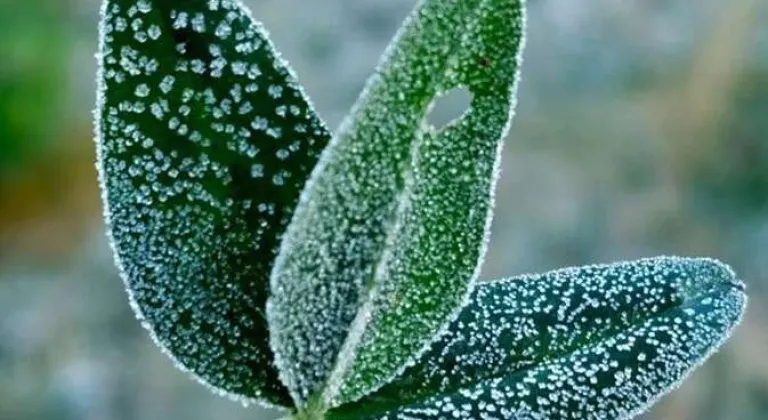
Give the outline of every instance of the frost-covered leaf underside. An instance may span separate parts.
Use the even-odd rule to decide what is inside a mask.
[[[346,121],[341,126],[310,179],[284,240],[274,269],[268,310],[271,338],[281,376],[298,404],[336,405],[361,397],[393,377],[409,359],[415,357],[466,300],[484,251],[502,139],[506,135],[513,110],[523,32],[523,10],[520,0],[423,0],[404,25]],[[461,86],[472,94],[471,106],[465,114],[438,132],[424,121],[430,106],[438,96]]]
[[[255,399],[278,405],[292,406],[289,394],[279,380],[268,341],[268,330],[264,313],[268,290],[268,278],[279,242],[308,175],[330,137],[300,89],[292,73],[273,48],[264,30],[237,0],[107,0],[103,3],[100,50],[100,88],[97,115],[99,166],[111,238],[135,310],[156,341],[184,368],[218,391],[245,400]]]
[[[421,358],[396,379],[366,398],[331,411],[326,418],[333,420],[360,419],[595,419],[625,419],[637,414],[675,386],[725,340],[742,315],[746,300],[742,286],[729,268],[713,260],[665,257],[628,262],[563,269],[539,275],[528,275],[478,286],[468,305]]]

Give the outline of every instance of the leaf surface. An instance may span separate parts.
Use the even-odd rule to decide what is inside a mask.
[[[636,261],[563,269],[537,275],[528,275],[480,285],[475,291],[469,304],[423,355],[396,379],[373,394],[328,413],[327,419],[427,419],[446,418],[469,419],[624,419],[636,415],[674,387],[721,344],[741,318],[746,301],[742,284],[728,267],[709,259],[661,257]]]
[[[272,277],[272,297],[268,305],[271,339],[282,378],[297,401],[305,405],[312,397],[319,406],[336,405],[362,396],[396,374],[403,364],[421,351],[465,301],[484,253],[502,139],[507,133],[512,114],[523,39],[523,6],[519,0],[427,0],[420,3],[405,23],[348,118],[339,129],[312,176],[285,237]],[[442,130],[429,128],[425,118],[434,99],[456,88],[465,88],[472,96],[470,109]]]
[[[260,24],[254,21],[239,0],[106,0],[102,9],[98,108],[96,112],[98,161],[110,237],[134,309],[155,340],[178,364],[217,391],[241,399],[290,406],[292,402],[274,367],[264,312],[268,291],[268,278],[279,243],[305,181],[330,137],[285,62],[281,60]]]

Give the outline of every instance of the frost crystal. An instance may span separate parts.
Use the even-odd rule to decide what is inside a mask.
[[[307,401],[313,394],[324,393],[324,404],[335,405],[362,396],[395,375],[402,365],[419,352],[466,299],[484,251],[501,144],[508,128],[513,108],[523,32],[522,4],[517,0],[426,0],[417,7],[386,54],[385,58],[313,173],[284,240],[272,275],[272,293],[267,312],[276,360],[283,379],[297,401]],[[471,107],[463,116],[439,132],[428,126],[425,120],[431,103],[442,93],[463,86],[473,95]],[[280,93],[269,87],[270,94],[278,98]]]
[[[290,218],[304,182],[330,137],[311,107],[287,65],[277,55],[260,24],[254,22],[242,4],[235,0],[208,1],[108,0],[103,3],[100,48],[100,88],[96,116],[100,173],[109,229],[118,262],[136,312],[155,340],[184,368],[220,392],[248,400],[255,399],[278,405],[293,405],[274,368],[264,313],[269,273],[282,234]],[[273,110],[281,106],[296,108],[297,113],[273,117]],[[261,130],[252,129],[251,121],[264,115]],[[283,133],[278,140],[263,133],[266,128]],[[258,73],[237,71],[239,67],[259,68]],[[280,87],[280,97],[267,93]],[[253,105],[235,107],[241,100]]]
[[[562,269],[539,275],[528,275],[478,286],[468,305],[422,356],[393,381],[366,398],[330,412],[327,419],[512,419],[525,418],[575,420],[580,419],[625,419],[636,415],[678,383],[721,344],[741,317],[746,300],[742,284],[728,267],[712,260],[666,257],[630,262]]]

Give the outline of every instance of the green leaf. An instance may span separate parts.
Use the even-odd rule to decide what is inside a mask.
[[[272,296],[268,305],[271,340],[282,377],[296,401],[325,407],[360,397],[395,375],[404,363],[419,353],[466,300],[484,253],[502,139],[507,133],[513,109],[523,35],[523,6],[519,0],[427,0],[420,3],[404,25],[346,121],[341,126],[308,183],[283,244],[272,275]],[[461,117],[440,131],[427,126],[426,115],[437,97],[456,88],[464,88],[472,95],[471,106]]]
[[[254,21],[239,0],[106,0],[102,9],[97,135],[100,173],[109,231],[117,259],[135,311],[155,340],[180,366],[220,392],[240,399],[290,406],[292,402],[274,367],[264,312],[268,291],[268,278],[280,241],[304,183],[330,136],[314,112],[285,62],[281,60],[260,24]]]
[[[326,418],[333,420],[352,419],[427,419],[444,418],[477,419],[625,419],[637,414],[680,383],[691,370],[702,362],[724,341],[741,318],[746,302],[742,284],[727,266],[710,259],[660,257],[630,262],[562,269],[539,275],[528,275],[478,286],[469,304],[423,355],[395,380],[363,399],[331,411]]]

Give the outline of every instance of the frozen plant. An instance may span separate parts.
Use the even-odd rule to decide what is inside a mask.
[[[485,283],[475,282],[488,238],[501,146],[513,114],[525,24],[522,0],[423,0],[407,19],[346,120],[333,135],[320,120],[286,62],[280,58],[264,29],[238,0],[104,0],[102,11],[96,120],[98,162],[109,234],[133,309],[156,343],[183,369],[216,392],[243,401],[283,408],[292,419],[624,419],[638,414],[671,389],[723,342],[741,318],[746,302],[743,285],[726,265],[710,259],[666,257],[565,269]],[[425,118],[436,99],[457,88],[472,94],[470,109],[442,129],[433,128]]]

